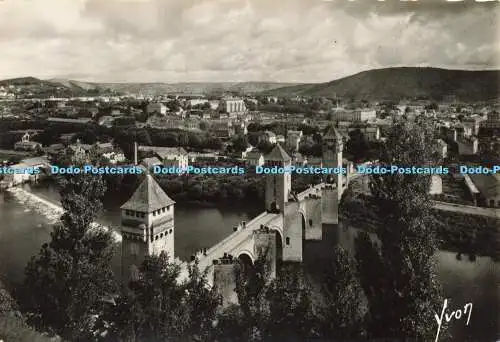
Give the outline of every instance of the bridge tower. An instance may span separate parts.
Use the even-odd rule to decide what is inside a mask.
[[[327,131],[323,137],[322,153],[323,155],[323,167],[330,168],[335,168],[342,171],[343,165],[343,140],[342,136],[338,131],[338,130],[332,127]],[[339,172],[334,175],[328,175],[326,182],[328,184],[336,184],[338,190],[338,199],[340,199],[342,195],[343,189],[343,176],[342,172]]]
[[[157,255],[164,251],[172,260],[174,256],[174,201],[168,197],[151,175],[147,174],[142,182],[128,201],[121,206],[122,257],[121,259],[122,267],[122,280],[126,285],[132,279],[136,278],[138,273],[138,269],[146,256],[151,255]]]
[[[326,187],[323,192],[322,201],[322,223],[327,224],[338,224],[338,209],[344,188],[343,183],[343,175],[341,171],[343,170],[343,139],[338,130],[332,127],[327,131],[323,137],[323,143],[322,147],[323,151],[323,166],[329,168],[335,168],[338,172],[332,175],[328,175],[326,181]]]
[[[287,168],[291,167],[291,158],[279,144],[276,144],[272,151],[265,157],[265,167],[276,168],[278,172],[270,174],[266,174],[265,206],[267,211],[275,211],[284,212],[285,206],[288,201],[291,191],[291,172],[281,172],[284,170],[278,170],[281,168]]]

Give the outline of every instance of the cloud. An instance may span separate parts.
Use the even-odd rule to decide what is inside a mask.
[[[243,81],[317,82],[330,80],[372,68],[406,65],[425,65],[455,68],[500,68],[499,24],[500,2],[477,3],[471,2],[448,3],[435,0],[421,0],[417,2],[372,1],[266,0],[108,0],[3,0],[0,5],[0,78],[16,77],[29,75],[44,78],[77,76],[81,80],[122,82]]]

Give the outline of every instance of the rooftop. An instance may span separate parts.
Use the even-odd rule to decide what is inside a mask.
[[[471,174],[470,177],[477,188],[483,196],[487,198],[497,196],[500,192],[500,174]]]
[[[342,140],[342,134],[334,127],[330,127],[328,131],[325,133],[324,138],[334,138],[338,140]]]
[[[121,206],[121,209],[126,210],[132,210],[142,212],[147,212],[149,213],[173,204],[175,203],[161,188],[151,175],[147,174],[145,178],[129,200]]]
[[[292,161],[290,157],[286,152],[280,145],[281,144],[276,144],[272,151],[266,156],[265,155],[265,160],[268,161],[283,161],[287,162]]]

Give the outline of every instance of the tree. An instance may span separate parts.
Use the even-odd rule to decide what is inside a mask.
[[[269,302],[270,312],[265,334],[266,340],[273,341],[303,341],[310,337],[314,330],[314,321],[311,295],[311,291],[305,279],[306,279],[300,265],[287,265],[282,268],[277,278],[272,281],[269,285],[266,292],[266,297]]]
[[[356,240],[356,257],[361,276],[361,282],[368,300],[370,317],[369,334],[373,338],[386,338],[426,340],[434,339],[435,331],[434,308],[441,304],[440,289],[435,276],[433,256],[436,251],[435,230],[428,191],[430,180],[430,175],[406,174],[392,174],[388,175],[372,175],[370,185],[373,202],[379,221],[376,234],[380,242],[380,247],[364,234]],[[434,139],[429,128],[425,122],[416,122],[402,121],[395,124],[389,134],[387,143],[380,159],[382,164],[406,166],[433,166],[432,145]]]
[[[219,318],[218,331],[222,340],[239,341],[258,341],[263,340],[276,341],[283,341],[304,340],[312,336],[314,329],[313,309],[310,289],[300,265],[296,264],[284,265],[275,279],[270,279],[270,266],[266,251],[259,256],[252,266],[240,262],[236,269],[236,289],[239,305],[227,308]]]
[[[237,135],[233,140],[233,148],[235,151],[236,152],[240,152],[245,151],[248,145],[248,141],[245,135]]]
[[[331,263],[327,265],[323,278],[323,284],[324,304],[321,309],[322,332],[322,336],[333,339],[344,340],[359,338],[363,333],[364,320],[363,299],[362,289],[356,271],[352,268],[352,263],[347,252],[339,246],[336,246],[334,250],[334,257]]]
[[[3,284],[0,281],[0,340],[9,341],[43,342],[55,341],[54,340],[39,333],[27,325],[24,318],[20,312],[17,303],[7,290],[5,289]]]
[[[220,297],[214,289],[210,289],[208,285],[207,275],[207,271],[200,272],[197,261],[188,267],[189,276],[187,281],[183,285],[186,296],[185,304],[188,315],[188,320],[187,335],[197,341],[213,341],[213,329],[220,300]]]
[[[188,317],[183,302],[183,289],[177,282],[181,269],[176,265],[169,262],[166,254],[162,253],[161,255],[146,257],[140,268],[139,279],[129,282],[128,289],[116,301],[116,306],[104,315],[104,319],[110,323],[110,332],[112,337],[127,341],[161,341],[179,338],[185,331]]]
[[[370,157],[370,148],[368,143],[365,137],[359,128],[349,132],[349,138],[346,148],[347,152],[353,156],[355,161],[361,161],[366,159]]]
[[[109,308],[100,323],[107,323],[110,327],[108,340],[142,341],[147,342],[180,340],[180,339],[196,341],[212,341],[213,326],[219,302],[219,298],[215,291],[207,286],[207,272],[200,272],[197,263],[188,267],[189,277],[185,282],[179,284],[180,267],[170,261],[168,255],[162,252],[159,256],[147,256],[141,266],[138,279],[131,282],[116,301],[116,305]]]
[[[110,265],[113,253],[112,248],[113,241],[110,233],[99,229],[92,229],[92,223],[102,206],[101,202],[105,189],[103,180],[99,176],[81,174],[61,179],[61,204],[65,211],[61,218],[61,223],[55,226],[49,243],[43,245],[39,254],[31,259],[26,268],[25,288],[26,292],[24,305],[30,322],[39,328],[55,332],[67,339],[76,341],[88,339],[92,334],[95,318],[103,309],[103,299],[117,290]]]
[[[247,266],[241,261],[235,270],[236,278],[236,291],[238,298],[239,305],[244,316],[244,330],[241,332],[249,339],[256,334],[260,336],[266,329],[269,313],[269,303],[266,297],[266,292],[270,274],[270,269],[265,255],[261,255],[255,262],[253,266]]]
[[[175,99],[175,100],[170,101],[166,103],[166,107],[172,112],[177,112],[182,106],[179,100]]]

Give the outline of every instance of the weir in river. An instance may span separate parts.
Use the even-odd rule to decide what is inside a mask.
[[[42,197],[32,193],[22,188],[17,187],[13,187],[6,190],[9,193],[20,203],[42,215],[54,224],[58,222],[61,216],[64,212],[64,210],[61,205],[52,202]],[[113,238],[115,242],[121,242],[122,238],[121,234],[111,228],[97,222],[93,222],[92,227],[94,229],[103,229],[107,231],[111,230]]]

